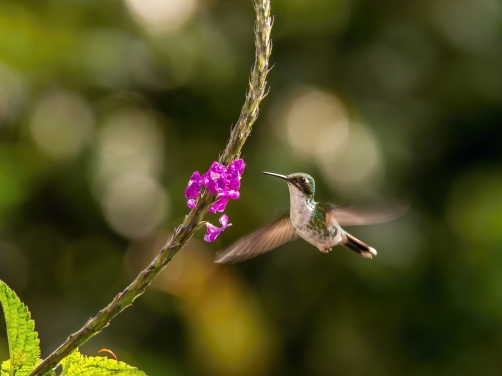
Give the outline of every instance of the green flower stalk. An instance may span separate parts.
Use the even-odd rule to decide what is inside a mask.
[[[41,363],[35,369],[29,376],[43,375],[49,372],[59,364],[62,360],[87,341],[106,327],[115,316],[128,307],[140,296],[180,249],[188,243],[196,230],[204,224],[203,219],[205,215],[218,199],[217,195],[212,194],[204,187],[193,207],[182,223],[176,228],[168,241],[148,267],[141,272],[132,283],[114,298],[111,303],[100,311],[92,318],[77,332],[69,336],[67,340]],[[259,105],[266,95],[266,77],[269,71],[269,59],[272,48],[270,35],[273,22],[270,13],[270,0],[252,0],[256,13],[255,30],[255,60],[251,71],[246,98],[237,122],[231,131],[230,137],[224,150],[217,161],[226,167],[240,158],[241,150],[250,133],[259,113]]]

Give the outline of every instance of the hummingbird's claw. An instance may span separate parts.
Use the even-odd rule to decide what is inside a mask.
[[[372,247],[368,247],[368,249],[369,250],[360,252],[361,256],[365,258],[372,259],[372,257],[377,255],[377,251],[373,248]]]
[[[318,246],[318,249],[323,253],[328,253],[332,250],[332,246],[331,248],[329,241],[326,241],[322,246]]]

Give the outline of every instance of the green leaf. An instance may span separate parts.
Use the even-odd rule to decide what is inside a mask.
[[[28,374],[36,365],[40,355],[39,341],[37,332],[34,331],[34,322],[31,317],[27,307],[20,301],[18,297],[4,282],[0,280],[0,300],[4,312],[7,328],[7,332],[9,347],[10,363],[3,362],[1,368],[2,376],[4,375],[4,367],[9,367],[7,373],[9,376]]]
[[[15,373],[16,376],[29,376],[36,366],[38,366],[41,362],[42,364],[42,359],[38,359],[36,364],[35,366],[31,365],[27,366],[23,366],[20,370]],[[45,376],[57,376],[55,371],[54,370],[50,370],[43,375]],[[4,376],[2,375],[0,375],[0,376]]]
[[[146,376],[146,374],[134,367],[130,366],[125,363],[104,357],[87,357],[83,355],[77,350],[62,360],[63,371],[62,375],[67,376],[75,376],[77,375],[82,376],[86,375],[105,376],[111,375],[130,376]]]
[[[0,368],[0,376],[8,376],[10,371],[10,360],[5,360],[7,361],[3,361]]]

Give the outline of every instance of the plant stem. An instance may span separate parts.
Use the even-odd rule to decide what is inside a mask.
[[[111,303],[100,311],[92,318],[77,332],[69,336],[67,340],[41,363],[35,369],[29,376],[43,375],[58,365],[60,361],[107,326],[113,318],[130,305],[140,296],[180,249],[188,243],[208,209],[215,200],[215,196],[204,189],[196,205],[184,219],[183,223],[177,227],[168,241],[148,267],[142,271],[130,285],[113,299]],[[273,22],[270,13],[270,0],[252,0],[257,16],[254,29],[255,33],[255,59],[250,75],[249,86],[239,119],[233,128],[225,149],[219,158],[219,162],[226,165],[239,158],[241,150],[247,138],[251,132],[252,126],[259,114],[259,104],[266,95],[266,77],[269,71],[269,59],[272,48],[270,34]]]

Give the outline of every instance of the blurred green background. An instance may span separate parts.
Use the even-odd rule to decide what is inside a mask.
[[[201,230],[145,294],[80,350],[90,356],[104,347],[151,375],[498,375],[502,374],[502,94],[502,2],[495,0],[378,1],[374,0],[271,0],[275,17],[270,94],[263,102],[259,119],[242,153],[247,164],[239,200],[230,202],[226,211],[233,225],[212,244],[203,243]],[[253,33],[254,14],[250,0],[0,0],[0,275],[32,310],[45,357],[124,288],[153,256],[187,211],[183,192],[192,171],[205,171],[224,147],[231,126],[238,118],[254,54]],[[326,255],[300,240],[250,261],[231,266],[214,266],[213,253],[286,211],[290,200],[285,183],[260,174],[261,170],[287,174],[304,170],[317,180],[317,199],[342,204],[389,199],[413,202],[409,213],[392,223],[348,229],[380,252],[371,262],[339,246]],[[3,325],[0,331],[0,356],[7,359],[7,342]],[[207,216],[216,225],[218,215]]]

